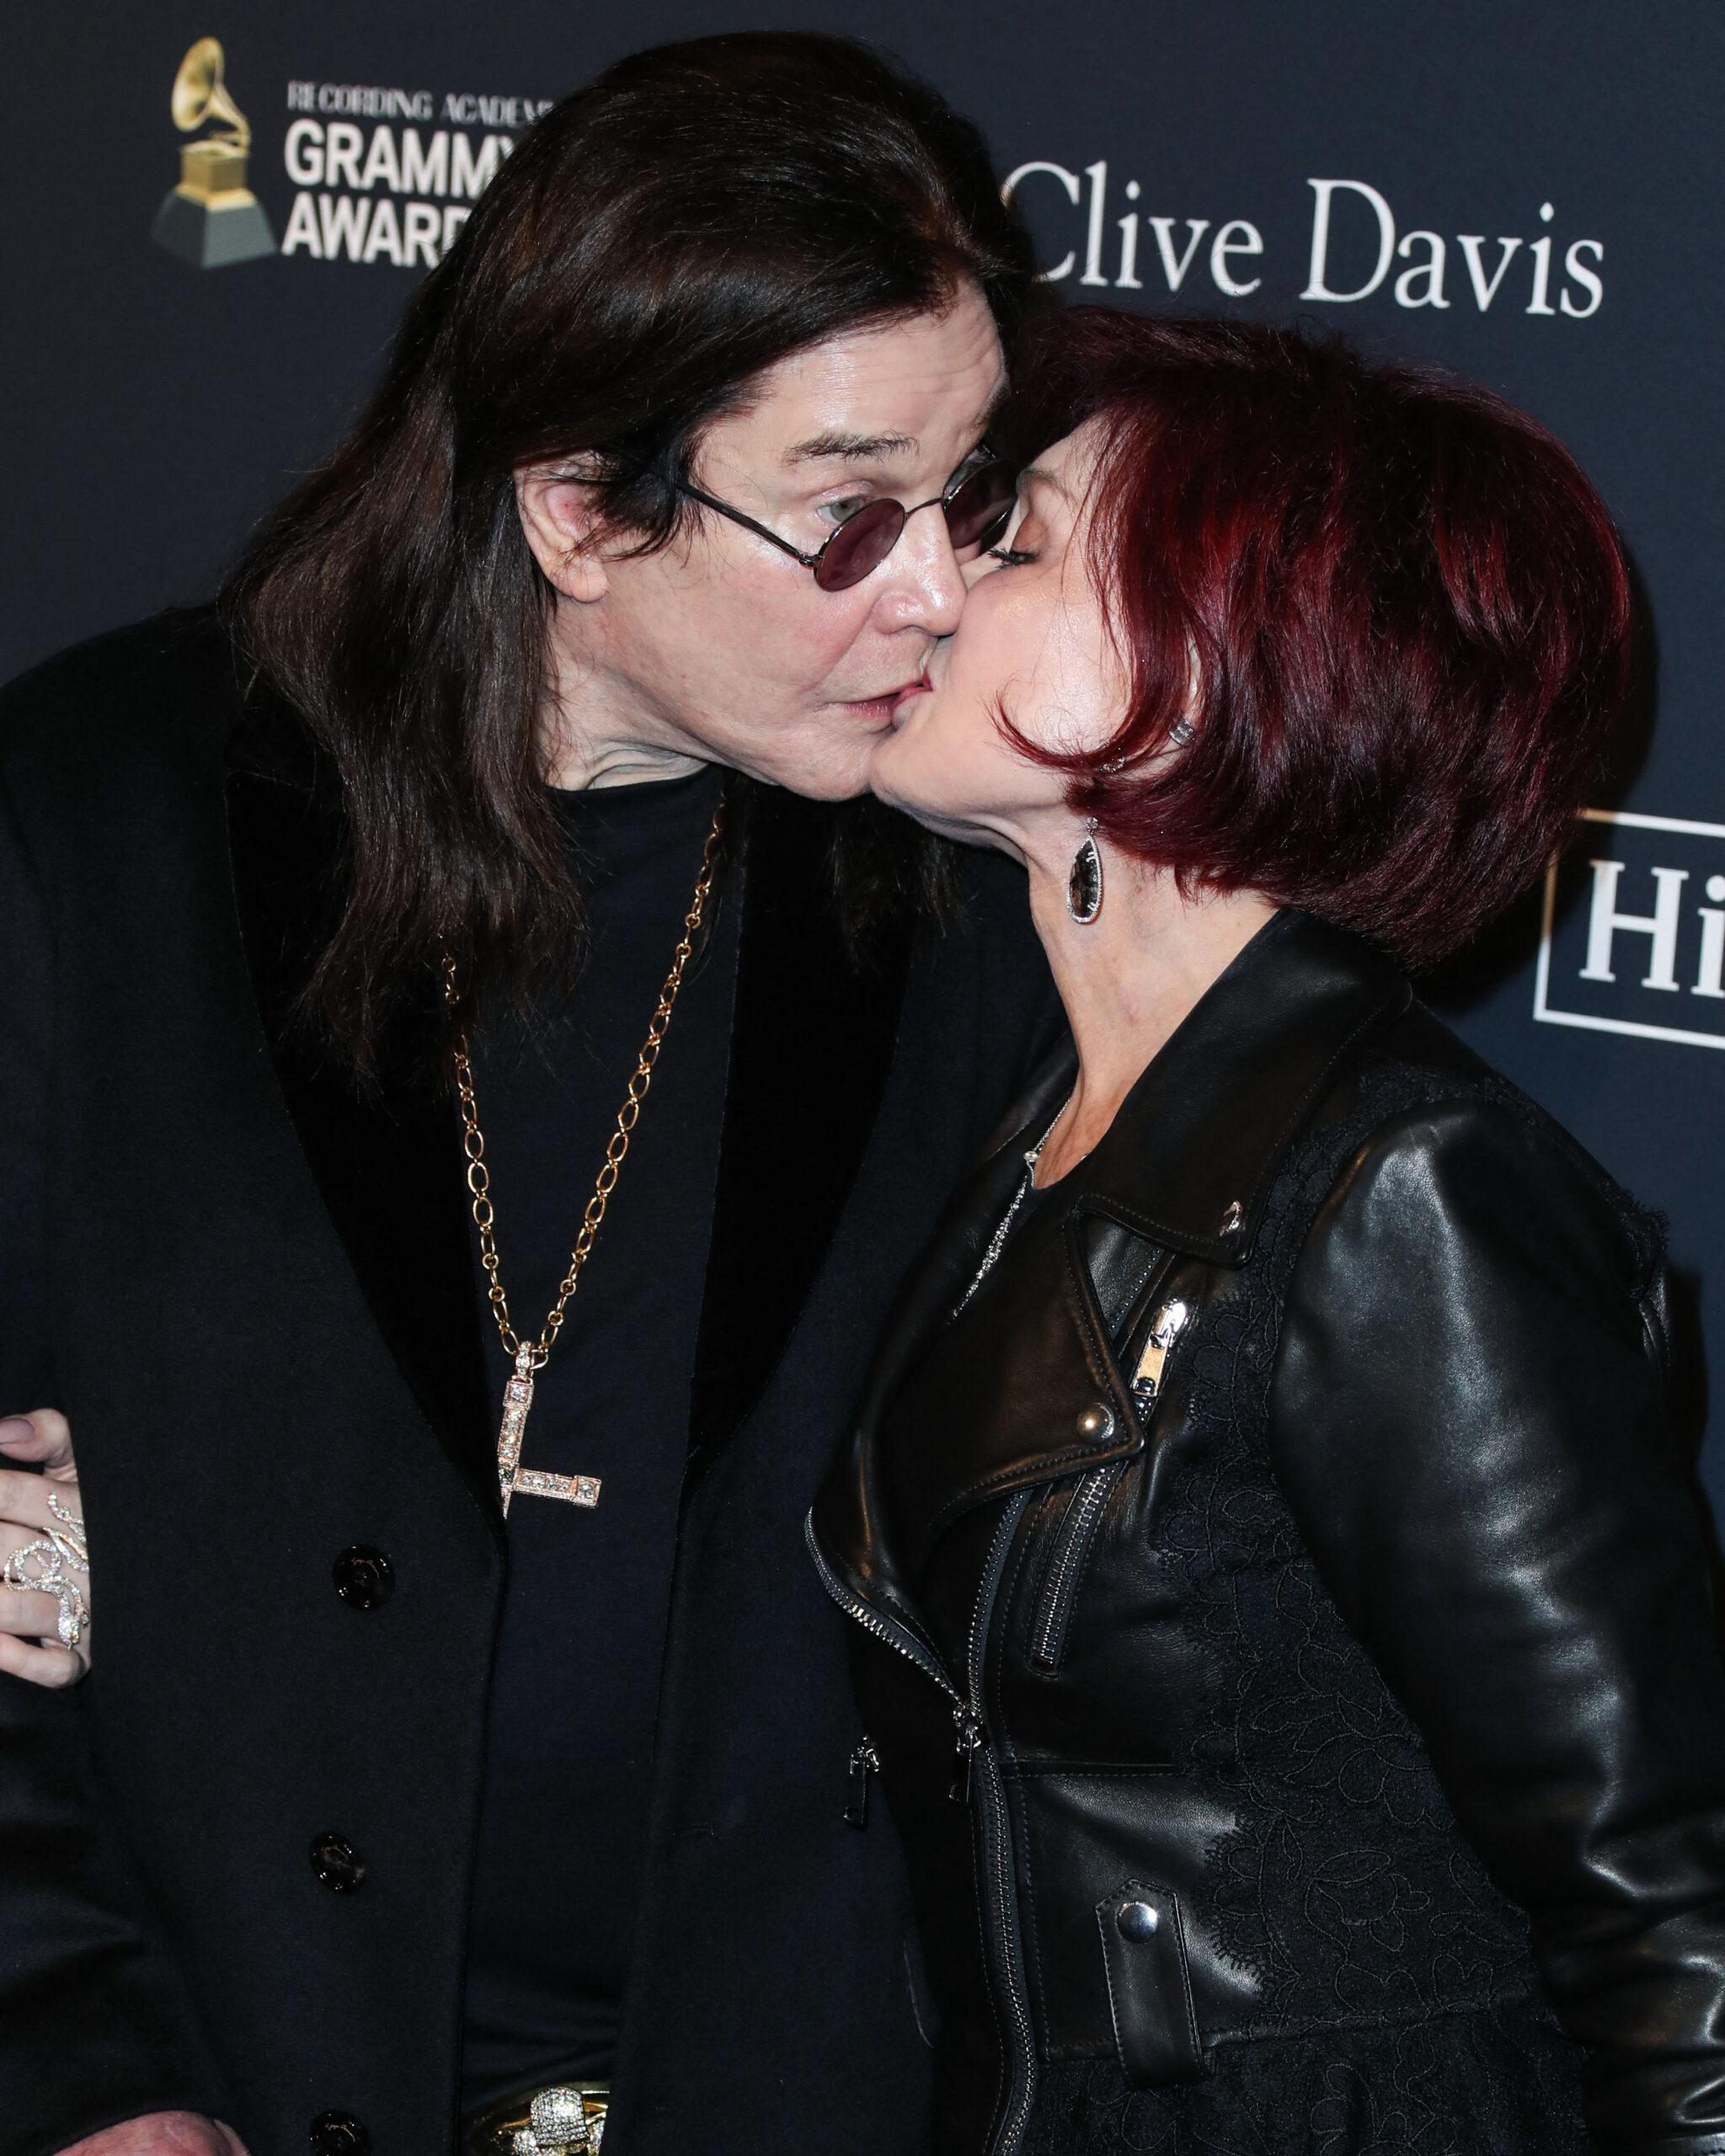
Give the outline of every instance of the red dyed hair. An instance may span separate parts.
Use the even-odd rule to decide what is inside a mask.
[[[1007,722],[1023,752],[1071,776],[1071,803],[1124,851],[1175,870],[1185,888],[1252,889],[1373,938],[1408,966],[1427,966],[1453,952],[1534,880],[1582,803],[1626,690],[1630,605],[1624,559],[1605,505],[1572,456],[1540,425],[1489,392],[1422,367],[1369,365],[1342,341],[1242,323],[1156,321],[1100,308],[1071,308],[1049,323],[1016,419],[1018,450],[1039,448],[1095,419],[1103,435],[1091,497],[1090,563],[1130,684],[1127,718],[1102,750],[1070,755],[1039,748]],[[1191,744],[1146,770],[1193,699]]]

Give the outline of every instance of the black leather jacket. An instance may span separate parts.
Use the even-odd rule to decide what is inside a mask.
[[[1359,2030],[1448,2030],[1515,2003],[1561,2057],[1573,2128],[1528,2146],[1581,2146],[1607,2151],[1725,2152],[1725,1690],[1712,1625],[1705,1534],[1665,1412],[1665,1331],[1658,1227],[1546,1116],[1461,1046],[1367,946],[1288,912],[1256,937],[1151,1065],[1096,1151],[1019,1227],[975,1296],[954,1316],[1072,1070],[1052,1070],[959,1195],[895,1314],[855,1426],[809,1518],[809,1545],[832,1594],[858,1623],[857,1676],[876,1764],[910,1856],[939,2032],[937,2149],[1011,2156],[1065,2065],[1098,2060],[1129,2090],[1163,2089],[1230,2070],[1230,2047],[1301,2038],[1338,2056]],[[1501,2145],[1455,2118],[1434,2147]]]

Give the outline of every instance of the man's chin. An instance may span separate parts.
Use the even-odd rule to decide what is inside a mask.
[[[750,767],[748,775],[766,784],[779,787],[807,799],[836,803],[863,797],[870,792],[869,757],[868,747],[859,744],[856,750],[838,755],[828,751],[802,762]]]

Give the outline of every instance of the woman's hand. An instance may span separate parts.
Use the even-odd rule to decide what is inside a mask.
[[[45,1687],[61,1688],[77,1682],[89,1667],[89,1580],[85,1553],[77,1470],[67,1422],[56,1410],[44,1409],[0,1420],[0,1461],[29,1462],[40,1468],[37,1473],[0,1465],[0,1566],[7,1569],[8,1584],[0,1587],[0,1670]],[[19,1577],[56,1584],[45,1588],[12,1585]]]

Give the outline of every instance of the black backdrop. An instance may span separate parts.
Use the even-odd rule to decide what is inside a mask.
[[[1714,0],[1148,0],[945,8],[882,0],[865,12],[828,0],[744,11],[734,0],[655,0],[600,11],[534,0],[483,10],[447,1],[95,0],[87,8],[25,9],[10,28],[3,282],[8,565],[0,614],[0,674],[166,602],[202,596],[260,507],[329,445],[371,372],[406,291],[531,112],[633,46],[744,25],[846,29],[908,57],[985,125],[1066,294],[1135,306],[1311,317],[1386,349],[1438,358],[1508,392],[1573,446],[1609,499],[1635,557],[1648,612],[1645,677],[1632,739],[1562,870],[1439,991],[1467,1036],[1561,1116],[1623,1180],[1669,1211],[1692,1331],[1725,1340],[1725,1209],[1717,1121],[1725,1033],[1725,746],[1719,741],[1722,291],[1718,175],[1725,17]],[[259,209],[214,221],[271,251],[211,270],[190,266],[215,216],[182,203],[166,248],[151,232],[181,168],[170,96],[183,55],[212,35],[226,47],[226,88],[253,129],[248,180]],[[1725,1497],[1725,1448],[1701,1455],[1715,1500]],[[1706,1405],[1699,1378],[1687,1398],[1698,1431]]]

